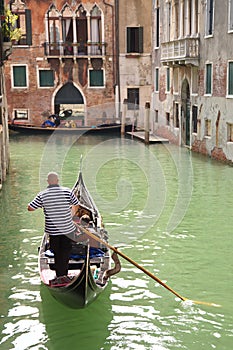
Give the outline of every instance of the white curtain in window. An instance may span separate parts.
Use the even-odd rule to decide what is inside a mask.
[[[100,41],[99,28],[98,23],[98,19],[92,19],[91,22],[91,39],[92,43],[98,43]],[[101,53],[98,51],[100,51],[97,45],[93,45],[92,48],[92,54],[96,54]]]

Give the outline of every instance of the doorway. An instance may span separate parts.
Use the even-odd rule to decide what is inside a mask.
[[[189,84],[187,79],[184,79],[181,90],[181,144],[184,145],[191,146],[190,144],[191,140],[190,133],[190,91]]]
[[[85,111],[84,100],[82,95],[78,88],[76,88],[72,82],[68,82],[61,87],[57,93],[55,97],[54,104],[54,108],[55,114],[59,114],[61,118],[65,118],[69,117],[76,121],[77,125],[81,126],[85,124]]]

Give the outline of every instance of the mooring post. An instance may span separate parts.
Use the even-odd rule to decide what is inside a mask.
[[[125,124],[126,116],[127,106],[128,100],[126,99],[124,99],[123,104],[123,111],[122,115],[121,128],[121,134],[124,134],[125,132]]]
[[[145,127],[144,125],[145,133],[145,144],[149,145],[149,127],[150,111],[150,102],[147,101],[145,104]]]

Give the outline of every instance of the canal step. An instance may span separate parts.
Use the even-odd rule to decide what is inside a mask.
[[[169,143],[169,140],[156,135],[152,133],[149,133],[149,143]],[[141,141],[145,142],[145,131],[134,131],[132,132],[126,132],[126,134],[131,136],[131,137],[139,139]]]

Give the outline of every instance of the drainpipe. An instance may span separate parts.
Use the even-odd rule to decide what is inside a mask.
[[[115,95],[117,95],[118,99],[119,100],[115,102],[118,106],[117,110],[118,110],[117,114],[119,115],[120,107],[120,88],[119,67],[119,0],[115,0],[115,18],[114,15],[114,6],[106,2],[106,0],[103,0],[103,3],[107,6],[111,7],[112,11],[112,41],[113,45],[112,49],[113,65],[113,81],[115,89],[117,89],[118,89],[118,92],[115,91]]]

